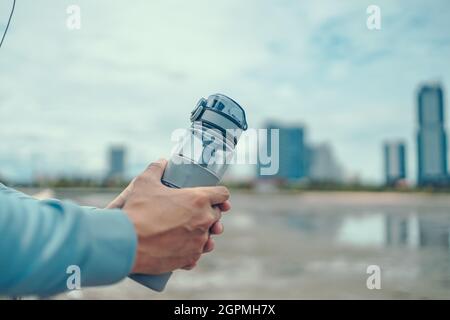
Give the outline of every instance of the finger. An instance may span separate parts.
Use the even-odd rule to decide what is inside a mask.
[[[223,224],[219,221],[215,222],[210,229],[210,233],[213,235],[219,235],[223,233],[224,229],[224,228]]]
[[[223,213],[224,212],[229,211],[231,208],[231,204],[229,200],[225,201],[224,203],[220,204],[219,203],[219,207]]]
[[[162,177],[167,164],[167,160],[164,159],[160,159],[156,161],[151,163],[146,169],[143,174],[145,176],[153,179],[157,181],[160,181]]]
[[[222,212],[220,208],[217,206],[213,206],[212,208],[212,212],[214,219],[214,223],[220,220],[222,216]]]
[[[196,267],[197,264],[196,263],[194,264],[188,265],[182,268],[181,269],[189,271],[190,270],[191,270]]]
[[[123,207],[125,203],[125,198],[121,195],[123,194],[119,194],[119,195],[105,207],[108,209],[113,209],[117,208],[119,209]]]
[[[203,252],[204,253],[208,253],[214,250],[215,246],[215,243],[213,239],[211,238],[210,237],[204,247]]]
[[[201,187],[197,188],[200,189],[205,192],[210,201],[211,205],[214,205],[223,203],[229,199],[230,195],[228,189],[222,186],[217,186],[219,187]]]
[[[129,195],[132,191],[133,186],[135,179],[133,179],[129,185],[112,201],[108,204],[106,208],[110,209],[115,208],[121,208],[124,206],[125,202]]]

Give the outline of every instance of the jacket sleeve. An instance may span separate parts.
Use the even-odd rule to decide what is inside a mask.
[[[100,209],[94,210],[76,205],[70,202],[63,202],[56,200],[39,201],[2,186],[0,190],[0,295],[37,295],[44,296],[66,291],[75,266],[79,268],[81,286],[107,285],[119,281],[130,273],[135,257],[137,242],[136,235],[132,224],[124,212],[118,209]]]

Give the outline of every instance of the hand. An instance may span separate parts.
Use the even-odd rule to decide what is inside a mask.
[[[229,191],[223,187],[208,187],[175,189],[164,186],[160,181],[167,162],[162,160],[151,164],[140,176],[133,180],[130,184],[114,201],[109,204],[107,208],[121,208],[127,213],[134,225],[138,236],[138,243],[137,256],[132,273],[158,274],[174,270],[178,268],[190,269],[195,266],[202,253],[212,251],[215,245],[209,234],[209,230],[214,234],[219,234],[223,232],[223,225],[219,222],[222,211],[230,210]]]
[[[126,189],[125,189],[105,208],[123,208],[126,200],[130,194],[133,188],[135,179],[133,179]],[[210,229],[210,235],[219,235],[223,233],[224,229],[223,225],[219,220],[212,225]],[[207,253],[213,251],[215,247],[215,242],[210,236],[204,248],[203,253]],[[229,200],[228,200],[223,203],[218,205],[221,211],[226,212],[231,209],[231,204]],[[189,270],[196,266],[194,265],[192,266],[189,265],[182,268],[188,270]],[[166,164],[165,160],[161,160],[157,162],[163,161],[164,168]]]

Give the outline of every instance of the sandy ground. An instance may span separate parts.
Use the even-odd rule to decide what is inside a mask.
[[[225,233],[216,239],[216,251],[203,257],[198,267],[192,271],[176,271],[164,292],[156,293],[128,279],[111,286],[85,289],[55,296],[54,299],[316,299],[375,299],[450,298],[450,265],[449,242],[450,218],[450,197],[412,194],[378,193],[307,193],[294,195],[234,193],[232,195],[233,211],[224,217]],[[99,206],[105,205],[115,195],[108,193],[86,194],[82,192],[58,192],[57,197],[69,198],[83,204]],[[368,290],[366,283],[368,277],[367,268],[370,264],[381,267],[381,290]]]

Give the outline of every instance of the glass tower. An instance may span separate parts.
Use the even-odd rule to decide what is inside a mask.
[[[423,85],[418,92],[418,131],[417,135],[418,157],[418,184],[422,186],[425,185],[441,185],[447,183],[447,139],[445,129],[444,98],[442,89],[440,85]]]
[[[400,181],[406,179],[406,156],[405,158],[406,148],[404,142],[386,142],[384,145],[384,157],[385,177],[385,181],[386,185],[396,185]]]
[[[301,126],[285,126],[271,121],[266,127],[268,131],[267,137],[265,141],[259,143],[265,143],[270,155],[272,151],[271,146],[272,143],[270,133],[270,129],[279,129],[279,171],[273,176],[260,176],[260,178],[274,178],[286,181],[295,181],[308,177],[308,151],[305,142],[305,129]],[[258,173],[261,165],[258,161]]]
[[[110,178],[114,178],[123,179],[125,174],[125,148],[122,146],[114,146],[110,148],[109,153],[109,172],[108,177]]]

